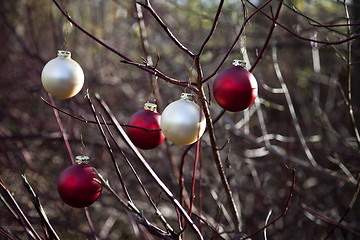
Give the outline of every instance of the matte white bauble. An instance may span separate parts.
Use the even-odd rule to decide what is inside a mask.
[[[197,104],[193,102],[194,95],[187,93],[183,93],[180,99],[170,104],[166,107],[162,113],[161,122],[161,128],[163,133],[168,140],[178,145],[188,145],[193,143],[199,139],[203,134],[206,127],[206,123],[203,111],[201,109]]]
[[[57,57],[49,61],[44,67],[41,74],[41,78],[43,86],[48,93],[57,98],[63,99],[70,98],[76,95],[82,89],[84,82],[84,73],[80,65],[75,61],[71,58],[71,54],[69,51],[65,51],[59,50]]]

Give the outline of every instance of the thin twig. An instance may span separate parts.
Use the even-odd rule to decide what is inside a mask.
[[[214,33],[217,26],[222,9],[223,8],[224,0],[221,0],[219,3],[216,14],[214,18],[212,27],[209,33],[206,38],[203,42],[201,46],[199,51],[198,52],[197,57],[201,57],[200,56],[203,52],[206,45],[209,41]]]
[[[10,240],[14,240],[16,238],[18,240],[19,240],[21,239],[11,233],[10,230],[4,228],[0,226],[0,236],[6,237],[6,239]]]
[[[274,21],[270,28],[269,32],[265,41],[262,49],[258,55],[255,61],[252,65],[250,69],[248,70],[251,72],[254,70],[257,65],[261,60],[264,55],[264,54],[266,50],[267,49],[276,26],[275,22]],[[277,10],[274,17],[275,20],[278,20],[280,14],[281,8],[283,4],[283,0],[281,0],[279,3]]]
[[[99,174],[94,168],[94,170],[96,174],[99,178],[100,180],[94,178],[94,181],[98,182],[100,184],[112,194],[119,202],[123,208],[133,214],[136,218],[139,223],[145,227],[152,234],[165,240],[169,240],[174,239],[171,235],[158,228],[149,222],[136,207],[132,202],[125,202],[114,190],[110,185],[108,181],[103,178],[101,174]]]
[[[25,175],[22,175],[24,185],[29,193],[34,206],[40,217],[42,224],[43,229],[45,234],[47,237],[47,239],[51,239],[60,240],[60,239],[50,223],[44,210],[42,206],[38,197],[29,183]]]
[[[0,179],[0,197],[9,210],[20,224],[24,227],[25,231],[29,238],[30,239],[38,240],[42,240],[42,239],[36,231],[22,210],[11,193],[6,187]]]
[[[71,160],[72,164],[75,164],[75,161],[74,156],[69,143],[67,134],[66,134],[60,118],[59,115],[57,108],[54,107],[53,110],[55,116],[59,127],[69,155]],[[95,239],[97,239],[97,237],[94,231],[92,222],[89,214],[87,208],[84,208],[84,210],[87,220],[89,224],[90,229]],[[51,105],[55,106],[55,102],[53,98],[50,94],[48,94],[51,104]]]
[[[196,176],[197,166],[199,159],[200,144],[201,140],[198,140],[196,143],[196,148],[194,164],[193,171],[191,190],[190,201],[189,216],[191,216],[194,202],[195,194],[195,186]]]
[[[279,146],[275,147],[271,145],[267,147],[263,142],[259,142],[255,136],[246,133],[242,130],[236,127],[233,121],[230,120],[227,116],[223,116],[223,121],[230,125],[232,133],[236,136],[244,139],[248,141],[258,147],[263,147],[272,154],[276,156],[281,157],[279,159],[286,164],[291,163],[315,172],[323,174],[327,176],[333,177],[337,179],[345,181],[349,183],[353,183],[348,177],[337,172],[329,169],[324,168],[319,165],[313,167],[309,162],[292,155],[283,154],[287,151]]]
[[[90,214],[88,210],[88,207],[85,207],[84,210],[87,221],[91,232],[95,240],[98,240],[99,239],[96,233],[95,234],[95,229],[91,219]]]
[[[202,152],[200,148],[199,157],[199,181],[198,198],[198,208],[199,216],[203,215],[202,214],[203,198],[203,182],[202,167],[203,167],[202,163],[203,163],[201,155],[202,155]],[[202,225],[200,220],[199,224],[199,228],[201,233],[203,233],[202,229]]]
[[[218,65],[216,69],[210,75],[206,77],[202,80],[202,83],[204,83],[209,80],[214,76],[215,76],[222,66],[229,56],[230,54],[233,50],[240,37],[243,33],[245,31],[245,27],[254,16],[269,4],[273,1],[272,0],[268,0],[267,2],[263,4],[260,8],[256,9],[252,14],[243,21],[242,25],[238,34],[235,38],[233,42],[227,51],[225,55]]]
[[[135,176],[138,182],[149,201],[152,206],[154,209],[156,214],[159,218],[168,231],[169,232],[174,236],[176,235],[176,234],[170,224],[168,223],[163,215],[157,207],[153,200],[151,198],[147,190],[132,164],[126,156],[121,148],[118,143],[117,143],[115,138],[111,132],[108,125],[106,123],[105,126],[107,130],[107,131],[119,151],[127,163],[131,170]],[[100,115],[103,121],[105,122],[104,116]]]
[[[149,0],[146,0],[145,3],[137,2],[139,4],[150,12],[155,19],[163,29],[170,39],[175,43],[177,47],[183,51],[192,58],[194,58],[195,54],[193,53],[179,41],[171,31],[169,28],[161,18],[156,12],[151,5]]]
[[[168,188],[165,184],[157,175],[142,155],[134,145],[129,138],[115,117],[106,103],[102,100],[98,94],[94,95],[98,101],[103,109],[114,124],[118,133],[133,152],[137,158],[144,167],[149,174],[155,181],[157,184],[164,192],[173,203],[176,207],[184,216],[189,223],[192,228],[197,235],[199,239],[204,239],[200,232],[198,228],[182,206],[175,198],[172,192]]]
[[[357,185],[356,189],[354,193],[351,201],[348,207],[344,213],[343,215],[338,222],[340,225],[342,222],[353,207],[358,197],[360,189],[360,173],[358,177]],[[329,238],[333,233],[338,226],[339,225],[335,225],[327,235],[324,239],[325,240]]]
[[[360,23],[354,23],[338,24],[321,24],[313,23],[309,21],[309,24],[315,27],[323,27],[327,28],[338,27],[347,27],[356,26],[360,26]]]
[[[293,175],[292,178],[292,183],[291,187],[290,192],[283,210],[281,214],[276,218],[272,221],[266,224],[261,228],[259,229],[255,232],[243,238],[242,239],[242,240],[249,239],[257,234],[275,223],[285,215],[286,215],[288,209],[293,193],[295,186],[296,172],[294,167],[292,170]]]
[[[92,112],[94,117],[95,118],[100,132],[107,147],[109,154],[110,155],[120,182],[124,191],[125,194],[129,202],[132,202],[132,200],[125,184],[120,170],[115,160],[115,158],[113,154],[113,151],[107,138],[101,124],[100,125],[100,121],[96,113],[95,107],[94,106],[89,95],[88,90],[86,96],[86,97],[88,101]],[[105,123],[104,119],[103,120]]]
[[[202,87],[199,95],[199,99],[202,105],[203,110],[207,124],[207,128],[210,139],[212,151],[217,169],[223,186],[226,194],[229,207],[232,215],[232,219],[234,224],[236,235],[235,240],[238,236],[242,235],[241,230],[241,223],[238,211],[235,204],[230,186],[226,176],[220,155],[218,148],[217,150],[215,132],[211,117],[209,108],[205,99],[203,88]]]
[[[65,144],[72,163],[73,164],[75,163],[75,159],[73,154],[69,143],[67,134],[66,134],[61,120],[58,113],[57,108],[53,108],[53,111],[59,127]],[[55,106],[55,103],[53,97],[49,94],[48,94],[50,101],[53,106]]]
[[[275,45],[276,44],[273,44],[272,51],[272,55],[273,63],[276,75],[280,83],[284,93],[290,113],[293,122],[298,136],[305,153],[309,160],[312,165],[312,166],[316,167],[318,165],[313,156],[308,146],[307,145],[300,126],[298,121],[293,103],[289,92],[285,82],[283,78],[277,58],[277,49]]]
[[[360,237],[360,232],[359,232],[355,229],[354,228],[341,223],[327,216],[325,216],[305,206],[303,206],[302,209],[318,219],[329,224],[336,226],[336,227],[344,230],[349,232],[358,237]]]
[[[265,225],[267,225],[269,220],[272,213],[272,209],[271,208],[267,216],[265,221]],[[264,234],[264,240],[267,240],[267,228],[266,228],[263,230]]]
[[[51,107],[64,114],[79,121],[86,123],[97,124],[97,121],[85,119],[84,117],[78,117],[71,114],[59,108],[51,103],[47,101],[42,97],[41,96],[41,100],[45,103]],[[145,128],[138,126],[131,125],[125,124],[119,124],[122,126],[126,127],[135,128],[151,132],[152,131],[161,131],[161,129],[151,129]],[[106,124],[107,125],[113,125],[112,123],[104,122],[100,121],[101,126],[102,125]]]
[[[230,47],[215,71],[206,78],[204,80],[203,77],[201,67],[198,55],[195,59],[195,67],[198,74],[197,78],[198,90],[199,88],[198,96],[202,106],[206,121],[211,144],[212,151],[219,175],[227,197],[228,204],[232,215],[232,219],[235,226],[235,240],[242,236],[241,229],[241,225],[240,216],[237,208],[236,207],[235,202],[233,198],[231,189],[225,174],[219,151],[216,145],[216,140],[214,128],[211,116],[205,94],[203,88],[203,84],[218,72],[222,65],[230,54],[235,46],[240,37],[245,29],[245,27],[252,17],[260,10],[258,9],[247,18],[243,22],[241,29]],[[269,0],[268,2],[263,5],[260,9],[264,8],[268,4],[273,0]]]
[[[118,51],[101,40],[90,33],[82,27],[75,21],[71,18],[67,11],[64,10],[60,5],[57,0],[53,0],[54,3],[61,12],[67,19],[70,22],[78,29],[92,39],[107,49],[120,57],[125,60],[123,62],[133,65],[143,70],[152,74],[155,74],[160,78],[166,81],[176,85],[182,86],[186,86],[183,81],[180,81],[169,77],[164,74],[158,70],[153,68],[153,67],[146,65],[137,63],[125,55]]]
[[[260,10],[261,13],[269,19],[278,25],[292,35],[297,38],[303,40],[312,42],[317,43],[323,44],[324,46],[335,45],[339,45],[355,39],[360,37],[360,33],[352,35],[352,36],[336,41],[326,41],[316,40],[309,38],[304,37],[291,30],[287,27],[264,12],[265,11]],[[256,9],[258,10],[261,8],[259,8],[250,1],[248,0],[246,1]]]
[[[144,17],[141,5],[137,4],[137,0],[133,0],[134,2],[135,7],[136,11],[136,18],[138,22],[140,33],[141,42],[144,55],[146,56],[146,62],[155,69],[156,69],[159,63],[160,58],[158,55],[158,57],[154,67],[153,62],[151,55],[149,54],[150,46],[147,34],[147,31],[144,19]],[[155,75],[148,73],[150,74],[148,74],[151,85],[153,97],[155,98],[157,106],[157,111],[161,113],[163,109],[163,102],[160,93],[157,79],[159,78]]]
[[[351,64],[352,60],[352,42],[348,40],[347,45],[347,63],[346,67],[347,81],[347,104],[348,110],[350,117],[353,130],[355,135],[356,141],[358,148],[358,152],[360,152],[360,136],[354,114],[353,106],[352,101],[352,74],[351,76],[352,66]],[[346,0],[344,0],[344,4],[345,12],[347,23],[350,23],[350,17],[349,13],[348,4],[346,4]],[[351,28],[349,25],[347,29],[348,36],[352,35],[351,34]]]

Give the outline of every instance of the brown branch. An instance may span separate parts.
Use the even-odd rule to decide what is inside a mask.
[[[75,163],[75,159],[70,146],[67,135],[65,131],[61,120],[58,113],[57,108],[53,108],[53,111],[62,135],[64,142],[66,146],[66,148],[70,157],[70,159],[73,165]],[[55,102],[53,98],[49,93],[48,96],[50,100],[52,105],[55,106]]]
[[[195,59],[195,67],[198,73],[197,80],[198,87],[199,91],[198,96],[202,106],[204,113],[207,125],[207,129],[209,134],[213,156],[215,161],[222,184],[227,197],[227,201],[232,215],[232,219],[235,226],[235,239],[239,239],[242,235],[241,230],[241,222],[239,214],[235,204],[230,186],[225,174],[224,169],[220,155],[219,151],[216,145],[216,138],[211,116],[210,112],[206,98],[203,88],[203,84],[218,72],[222,65],[230,54],[235,46],[240,37],[244,31],[247,24],[250,20],[256,13],[269,4],[273,0],[269,0],[259,9],[257,10],[248,17],[245,17],[241,29],[230,47],[215,71],[206,78],[204,80],[198,55]],[[217,14],[220,14],[219,10]]]
[[[195,54],[193,53],[179,41],[171,31],[169,28],[161,18],[156,12],[151,5],[149,0],[146,0],[145,3],[137,2],[140,5],[149,11],[155,19],[163,29],[170,39],[183,51],[192,58],[196,57],[195,56]]]
[[[225,55],[217,67],[214,71],[214,72],[202,80],[202,83],[204,83],[209,80],[214,76],[215,76],[222,66],[229,56],[230,54],[233,50],[240,37],[243,33],[245,31],[245,27],[249,22],[257,13],[262,11],[262,9],[272,2],[272,0],[268,0],[267,2],[263,4],[260,8],[256,9],[249,17],[245,18],[242,25],[240,30],[238,34],[235,38],[233,42],[229,48]]]
[[[294,191],[295,185],[296,173],[295,168],[292,169],[293,175],[292,180],[292,184],[288,198],[283,210],[281,214],[276,218],[272,221],[266,224],[266,225],[259,229],[255,232],[243,238],[242,239],[242,240],[249,239],[254,236],[260,232],[264,230],[275,223],[284,216],[286,215],[290,202],[291,199]]]
[[[126,133],[120,125],[108,106],[100,97],[97,93],[95,96],[98,101],[103,109],[111,120],[115,126],[118,133],[122,138],[127,145],[128,145],[145,169],[163,191],[173,203],[176,207],[186,219],[189,223],[192,228],[197,235],[199,239],[204,239],[200,232],[198,228],[182,206],[175,198],[172,192],[168,188],[165,184],[157,175],[142,155],[134,145],[128,137]]]
[[[8,28],[13,35],[14,35],[16,39],[19,43],[23,50],[25,54],[29,56],[30,58],[34,58],[35,59],[42,64],[44,64],[46,63],[44,59],[42,59],[40,55],[37,52],[33,53],[32,50],[34,49],[29,48],[26,43],[27,43],[27,41],[21,38],[17,32],[16,27],[12,25],[12,22],[7,18],[7,14],[4,12],[3,8],[0,8],[0,16],[3,22],[4,22],[4,26]]]
[[[192,83],[191,82],[190,86],[188,81],[182,81],[169,77],[168,76],[164,77],[165,76],[162,72],[155,68],[146,64],[141,64],[136,62],[124,60],[123,60],[120,62],[135,66],[141,69],[144,68],[153,70],[152,71],[151,73],[161,78],[167,82],[170,83],[180,86],[189,88],[190,89],[196,93],[198,92],[198,90],[194,85],[196,84]]]
[[[241,223],[238,211],[236,208],[231,189],[228,181],[226,177],[220,155],[219,151],[216,145],[216,138],[211,116],[209,108],[205,99],[205,96],[202,87],[199,96],[198,94],[203,109],[207,125],[207,129],[209,134],[211,145],[213,155],[216,166],[225,192],[232,216],[233,224],[234,222],[235,228],[236,236],[241,236]]]
[[[3,235],[1,236],[6,237],[6,239],[10,240],[14,240],[15,238],[15,236],[10,232],[11,231],[0,226],[0,236]],[[21,240],[17,237],[16,238],[17,240]]]
[[[117,142],[114,136],[111,132],[108,125],[106,123],[105,126],[108,133],[115,144],[117,148],[128,165],[133,173],[135,177],[142,189],[155,211],[156,215],[158,216],[160,220],[166,228],[171,234],[171,235],[175,236],[176,234],[173,229],[168,223],[160,211],[157,207],[155,203],[151,198],[147,190],[139,176],[130,161],[126,156],[121,148]],[[103,121],[105,122],[105,121],[104,117],[100,114]],[[117,168],[117,164],[114,159],[113,161]]]
[[[110,185],[108,181],[103,178],[97,171],[98,170],[94,170],[96,174],[100,180],[94,178],[94,181],[98,182],[100,184],[106,189],[118,200],[120,204],[123,208],[131,213],[135,216],[137,221],[147,229],[153,235],[165,240],[169,240],[174,239],[173,236],[167,233],[150,223],[142,214],[136,207],[132,202],[125,202],[114,190]]]
[[[0,180],[0,199],[16,219],[23,227],[25,231],[29,238],[30,239],[38,240],[42,240],[42,239],[36,231],[20,207],[11,193],[6,187],[3,183],[1,179]]]
[[[78,117],[71,114],[59,108],[53,104],[47,101],[43,98],[41,96],[41,100],[48,105],[53,108],[62,113],[82,122],[87,123],[97,124],[97,121],[92,120],[88,120],[82,117]],[[135,128],[151,132],[152,131],[161,131],[161,129],[151,129],[145,128],[138,126],[131,125],[125,124],[119,124],[122,126],[128,127]],[[114,124],[100,121],[101,126],[102,125],[106,124],[107,125],[112,125]]]
[[[250,1],[248,0],[246,1],[256,9],[261,11],[260,12],[274,23],[278,25],[286,31],[297,38],[303,40],[315,43],[323,44],[323,46],[335,45],[339,45],[350,41],[359,37],[360,37],[360,33],[353,35],[344,39],[343,39],[336,41],[325,41],[317,40],[309,38],[304,37],[291,30],[287,27],[272,17],[271,17],[255,5]]]
[[[257,65],[261,60],[264,55],[265,52],[270,42],[270,40],[272,36],[276,26],[276,25],[273,21],[272,27],[271,25],[270,30],[268,34],[263,47],[261,51],[258,55],[255,61],[252,65],[250,69],[248,70],[251,72],[254,70]],[[281,0],[279,4],[278,8],[274,17],[274,18],[276,21],[279,17],[281,8],[283,4],[283,0]]]
[[[110,51],[124,59],[123,63],[124,62],[131,64],[135,66],[144,71],[148,72],[152,74],[155,74],[160,78],[166,81],[176,85],[183,86],[182,81],[176,80],[167,76],[159,71],[154,69],[150,66],[145,65],[137,63],[125,55],[121,53],[98,38],[91,34],[83,28],[75,21],[71,18],[69,14],[63,9],[57,1],[58,0],[53,0],[54,3],[61,12],[67,19],[70,22],[77,28],[82,32],[95,41]]]
[[[90,229],[91,233],[95,240],[99,240],[98,236],[96,235],[94,226],[90,217],[90,214],[88,210],[88,207],[85,207],[84,210],[87,221]]]
[[[133,0],[134,2],[135,7],[136,11],[136,18],[138,22],[140,33],[141,42],[144,55],[146,56],[146,63],[147,63],[151,66],[153,66],[153,69],[156,69],[159,63],[160,59],[159,55],[156,62],[154,66],[154,64],[152,58],[149,53],[150,46],[147,34],[147,31],[144,19],[144,17],[141,5],[138,5],[136,0]],[[149,73],[148,75],[151,85],[153,97],[156,101],[157,107],[158,112],[161,113],[163,109],[163,103],[162,99],[158,85],[157,76]]]
[[[38,197],[29,183],[25,175],[22,175],[24,185],[29,193],[31,197],[31,200],[37,212],[40,217],[42,223],[42,227],[47,238],[47,239],[51,239],[60,240],[60,239],[50,223],[44,210],[42,206]]]
[[[95,108],[91,100],[88,92],[87,91],[86,97],[90,106],[92,112],[94,117],[96,120],[97,125],[105,143],[112,161],[114,165],[118,178],[121,184],[125,194],[129,202],[132,202],[132,200],[125,184],[120,170],[115,160],[115,158],[113,154],[113,151],[107,138],[101,124],[96,112]]]
[[[208,42],[212,36],[215,31],[216,28],[219,20],[219,17],[221,13],[224,2],[224,0],[221,0],[218,7],[216,14],[214,18],[212,27],[209,33],[203,43],[197,55],[197,57],[200,57],[201,53],[202,54],[205,47]]]
[[[294,156],[290,155],[284,155],[283,153],[284,149],[263,143],[264,142],[259,142],[255,136],[250,134],[246,134],[243,130],[236,128],[234,123],[228,117],[224,116],[223,120],[231,126],[232,132],[235,136],[242,138],[248,141],[258,147],[263,147],[270,153],[276,156],[280,157],[280,159],[283,163],[287,164],[290,162],[303,168],[305,168],[311,171],[323,174],[327,176],[335,177],[333,178],[341,180],[351,183],[351,181],[348,177],[337,172],[329,169],[324,168],[319,165],[313,167],[309,162]]]
[[[352,83],[353,81],[351,71],[352,73],[352,64],[351,66],[352,60],[352,46],[351,42],[347,42],[347,57],[346,74],[347,94],[347,98],[346,105],[347,105],[350,118],[353,130],[355,136],[358,149],[357,149],[359,153],[360,151],[360,134],[358,129],[356,120],[354,114],[352,99],[353,94],[352,89],[353,88]],[[350,23],[350,17],[349,10],[347,4],[344,4],[344,6],[346,17],[347,23]],[[347,28],[347,33],[349,37],[351,33],[351,28],[349,25]]]
[[[312,215],[318,219],[319,219],[322,221],[335,226],[339,228],[349,232],[355,235],[356,236],[360,237],[360,232],[357,231],[351,227],[343,224],[329,217],[323,215],[307,207],[303,206],[302,209]]]
[[[360,26],[360,23],[354,23],[338,24],[322,24],[312,23],[310,20],[309,23],[311,26],[318,27],[330,28],[335,27],[347,27],[356,26]]]
[[[342,222],[353,207],[358,197],[360,189],[360,174],[358,177],[357,186],[352,198],[352,199],[348,207],[343,215],[338,222],[340,224]],[[338,226],[339,225],[335,225],[332,229],[324,239],[325,240],[329,238],[333,233]]]

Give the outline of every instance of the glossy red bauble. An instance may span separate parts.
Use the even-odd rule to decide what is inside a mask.
[[[243,67],[239,65],[235,65],[218,74],[214,82],[213,89],[213,93],[214,97],[219,105],[224,109],[228,111],[234,112],[243,110],[249,107],[253,103],[257,96],[258,90],[258,85],[256,80],[252,73],[248,71]]]
[[[128,121],[128,125],[135,126],[147,129],[159,129],[158,131],[148,131],[140,128],[128,127],[127,133],[130,139],[138,148],[145,149],[151,149],[156,147],[160,145],[164,141],[165,137],[163,133],[160,129],[160,125],[161,116],[156,110],[156,104],[146,103],[143,109],[135,113]]]
[[[86,207],[92,204],[99,197],[102,188],[100,184],[93,179],[95,178],[100,180],[94,172],[94,168],[85,163],[77,164],[77,163],[65,169],[61,174],[58,181],[58,192],[62,200],[71,207],[80,208]]]

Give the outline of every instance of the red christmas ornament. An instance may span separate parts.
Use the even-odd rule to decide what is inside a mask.
[[[239,60],[234,60],[233,66],[219,73],[214,82],[213,89],[213,94],[218,104],[224,109],[228,111],[234,112],[243,110],[249,107],[254,101],[257,96],[258,90],[258,85],[256,80],[252,73],[251,73],[244,68],[244,62]]]
[[[86,207],[92,204],[99,197],[102,188],[100,184],[92,179],[97,178],[100,182],[100,180],[94,172],[94,168],[88,165],[88,157],[83,156],[79,156],[77,159],[77,163],[65,169],[61,174],[58,181],[58,192],[62,200],[67,204],[72,207],[77,208],[81,208]]]
[[[138,148],[145,149],[151,149],[156,147],[160,145],[164,141],[165,137],[161,130],[155,131],[149,131],[142,129],[132,127],[128,127],[127,133],[130,139]],[[156,110],[157,105],[152,103],[145,103],[144,108],[133,115],[128,121],[128,125],[140,127],[147,129],[161,129],[160,124],[161,116]]]

